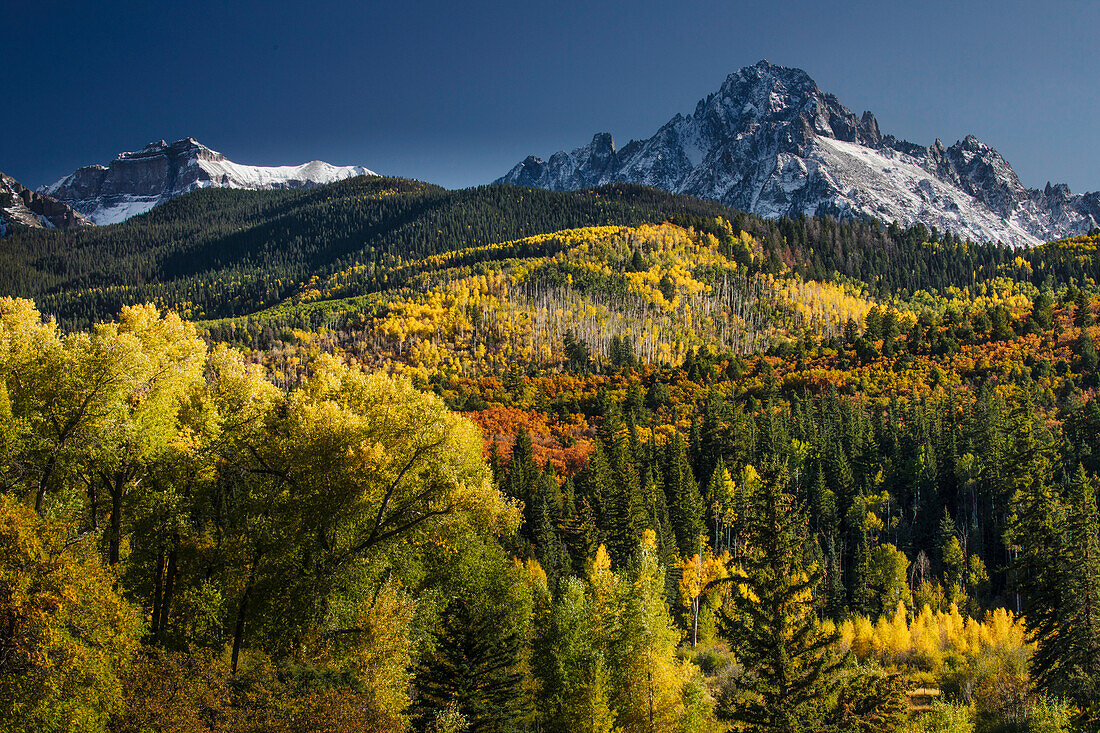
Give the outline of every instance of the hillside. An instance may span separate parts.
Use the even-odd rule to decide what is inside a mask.
[[[818,217],[767,221],[706,202],[629,185],[562,194],[507,186],[454,192],[400,179],[352,180],[304,192],[203,191],[183,196],[122,225],[70,232],[17,233],[4,271],[77,326],[59,326],[25,300],[0,298],[0,582],[20,583],[15,643],[25,667],[0,679],[23,717],[79,714],[123,730],[157,729],[159,720],[187,721],[193,730],[342,730],[417,730],[465,719],[486,730],[657,730],[714,733],[753,719],[756,689],[794,674],[807,692],[794,708],[784,695],[772,707],[818,730],[905,733],[1009,724],[1018,713],[1051,731],[1096,721],[1092,678],[1060,661],[1095,657],[1100,589],[1096,495],[1100,422],[1095,233],[1024,250],[966,243],[940,232]],[[943,701],[922,717],[909,704],[911,690],[938,693]],[[150,297],[193,320],[148,305],[103,311]],[[468,682],[481,669],[493,670],[485,687]],[[777,644],[788,663],[768,667]],[[67,686],[98,692],[74,699]]]
[[[970,286],[1005,274],[1041,285],[1056,285],[1074,278],[1097,278],[1097,262],[1037,248],[1019,252],[997,245],[973,244],[919,225],[908,229],[869,222],[814,218],[766,220],[706,201],[640,186],[616,185],[565,193],[501,186],[452,191],[404,179],[360,177],[306,190],[257,191],[206,189],[175,198],[148,213],[117,225],[63,231],[45,230],[19,231],[4,242],[5,256],[0,263],[0,293],[34,298],[41,308],[67,324],[82,325],[110,316],[122,305],[149,302],[180,311],[197,320],[249,315],[301,297],[318,283],[340,276],[340,298],[397,288],[426,269],[425,257],[463,250],[468,265],[503,255],[489,247],[535,235],[588,226],[634,226],[669,221],[710,233],[730,248],[743,232],[758,243],[754,271],[777,274],[788,271],[817,282],[850,282],[876,296]]]
[[[311,279],[359,265],[368,268],[357,279],[361,292],[389,285],[388,269],[433,254],[583,226],[632,225],[680,216],[710,219],[727,213],[720,205],[633,186],[611,187],[598,192],[560,193],[493,187],[452,191],[404,179],[360,177],[304,191],[201,190],[175,199],[142,216],[117,225],[64,233],[49,231],[21,232],[4,242],[7,257],[0,264],[0,293],[34,297],[46,311],[59,315],[63,321],[83,323],[115,313],[122,304],[148,301],[183,310],[196,319],[245,314],[276,304],[304,287]]]

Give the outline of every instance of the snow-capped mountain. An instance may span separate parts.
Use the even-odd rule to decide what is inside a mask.
[[[269,167],[242,165],[231,161],[191,137],[168,144],[163,140],[146,145],[141,151],[122,153],[108,165],[85,166],[51,185],[43,186],[39,191],[71,206],[97,224],[113,224],[142,213],[172,198],[200,188],[212,187],[256,189],[306,188],[355,176],[377,174],[361,166],[336,166],[320,161],[312,161],[301,165]]]
[[[5,236],[16,226],[35,228],[56,228],[63,229],[91,225],[90,221],[67,205],[51,197],[36,193],[28,189],[15,179],[0,172],[0,237]]]
[[[906,225],[922,222],[976,241],[998,241],[1019,246],[1085,233],[1100,223],[1100,193],[1074,194],[1063,184],[1028,190],[997,151],[971,136],[948,147],[938,140],[927,148],[882,134],[871,112],[856,116],[833,95],[822,92],[805,71],[760,62],[729,75],[718,92],[700,101],[690,117],[678,114],[647,140],[633,141],[618,151],[609,133],[598,133],[588,145],[554,154],[546,161],[531,155],[496,182],[567,191],[615,182],[633,182],[710,199],[766,217],[824,214],[843,216],[869,216]]]

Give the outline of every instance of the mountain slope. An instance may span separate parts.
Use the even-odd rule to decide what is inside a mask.
[[[0,172],[0,238],[19,227],[64,229],[91,225],[90,221],[67,205],[51,197],[36,193],[25,187],[18,181]]]
[[[699,102],[692,116],[676,115],[652,137],[617,150],[609,133],[598,133],[588,145],[554,154],[547,162],[531,155],[495,183],[568,190],[619,182],[634,182],[710,199],[766,217],[828,214],[896,221],[905,226],[921,223],[977,241],[998,241],[1019,246],[1085,233],[1100,221],[1100,193],[1073,195],[1065,185],[1048,186],[1042,191],[1025,188],[1009,164],[992,148],[971,136],[947,148],[939,140],[927,148],[882,134],[872,113],[856,116],[833,95],[821,91],[806,72],[762,62],[730,74],[718,92]]]
[[[144,212],[170,199],[197,189],[212,187],[261,190],[266,189],[306,188],[355,176],[376,174],[361,166],[336,166],[320,161],[312,161],[301,165],[271,167],[242,165],[229,160],[191,137],[169,144],[162,140],[149,144],[139,151],[122,153],[108,165],[92,165],[83,167],[53,184],[41,188],[40,192],[51,196],[71,206],[97,224],[117,223]]]

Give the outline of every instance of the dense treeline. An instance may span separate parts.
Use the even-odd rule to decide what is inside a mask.
[[[436,253],[482,246],[575,227],[660,221],[681,211],[712,218],[725,212],[719,205],[636,186],[613,186],[594,192],[561,193],[505,187],[486,187],[454,191],[402,179],[362,177],[304,191],[266,191],[202,190],[173,200],[144,215],[118,225],[67,232],[40,230],[20,234],[5,241],[6,257],[0,267],[0,293],[37,298],[41,306],[67,323],[85,324],[114,314],[121,305],[152,301],[208,318],[250,313],[275,304],[297,292],[312,279],[362,264],[366,269],[358,286],[360,292],[396,285],[389,278],[392,269]]]
[[[5,635],[0,695],[9,728],[136,730],[274,730],[626,730],[897,730],[905,718],[905,689],[934,684],[953,702],[907,724],[911,730],[971,730],[950,722],[972,716],[981,730],[1094,728],[1100,630],[1100,528],[1095,495],[1100,424],[1087,346],[1095,344],[1094,303],[1076,289],[1041,297],[1028,312],[984,310],[904,323],[893,310],[874,308],[839,341],[801,342],[748,358],[696,349],[677,368],[645,366],[622,339],[598,370],[574,341],[572,370],[435,380],[443,400],[422,394],[404,380],[366,375],[327,356],[316,359],[300,387],[280,392],[232,349],[207,347],[189,324],[145,306],[84,333],[62,334],[23,301],[4,300],[0,333],[4,368],[0,417]],[[587,442],[579,469],[539,461],[525,426],[490,431],[487,467],[477,432],[443,405],[512,404],[518,414],[595,424],[560,440]],[[804,377],[839,361],[859,374],[858,388]],[[937,372],[933,382],[914,392],[898,374]],[[1031,642],[1012,617],[1021,611]]]
[[[1100,411],[1094,396],[1097,383],[1095,303],[1072,287],[1057,300],[1042,292],[1029,311],[1012,312],[1003,305],[922,317],[905,326],[892,311],[875,308],[839,342],[794,343],[753,358],[699,351],[676,368],[647,368],[621,346],[596,374],[583,344],[566,346],[574,376],[538,371],[496,378],[438,380],[435,388],[455,405],[513,405],[511,428],[493,411],[491,463],[499,485],[526,507],[516,553],[536,557],[552,581],[578,573],[595,546],[606,543],[612,563],[628,563],[639,536],[652,531],[657,553],[676,573],[715,580],[729,561],[710,568],[705,558],[731,557],[737,565],[749,550],[758,494],[775,480],[763,480],[756,467],[782,466],[789,510],[803,517],[804,568],[817,568],[813,607],[822,619],[880,618],[918,621],[919,611],[977,617],[1000,608],[1022,614],[1039,649],[1031,665],[1040,690],[1080,705],[1082,730],[1096,727],[1097,661],[1100,657],[1100,525],[1096,505]],[[1022,656],[1009,668],[965,683],[944,668],[932,679],[977,708],[986,726],[1043,714],[1026,701],[1029,680]],[[554,426],[579,422],[599,426],[585,448],[589,458],[574,472],[559,460],[540,464],[530,434],[546,423],[566,441],[579,438]],[[671,580],[667,595],[672,608],[690,600],[683,626],[710,637],[722,630],[722,612],[732,600],[718,593],[688,592]],[[860,642],[887,650],[897,641]],[[563,481],[553,479],[563,467],[571,475]],[[889,625],[879,634],[895,639]]]
[[[115,313],[122,305],[153,302],[200,319],[245,315],[276,305],[337,272],[351,272],[340,295],[355,295],[400,287],[424,270],[415,264],[424,257],[578,227],[670,222],[714,235],[731,258],[747,265],[755,259],[736,236],[743,230],[761,246],[755,269],[773,273],[789,267],[806,279],[827,282],[839,277],[866,283],[877,296],[970,287],[1003,275],[1045,286],[1097,278],[1100,262],[1060,248],[1036,248],[1021,254],[1003,245],[962,242],[949,233],[825,217],[769,221],[708,202],[634,185],[619,184],[593,190],[563,193],[503,186],[450,191],[435,186],[397,178],[362,177],[302,191],[201,190],[170,201],[148,213],[118,225],[69,231],[25,230],[5,239],[5,258],[0,264],[0,293],[32,298],[67,325],[84,326]],[[472,256],[475,263],[493,258],[489,249]],[[733,227],[715,223],[721,217]]]

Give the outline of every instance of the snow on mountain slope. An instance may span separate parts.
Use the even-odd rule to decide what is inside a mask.
[[[200,188],[212,187],[253,189],[306,188],[360,175],[377,175],[363,166],[335,166],[318,160],[295,166],[264,167],[238,164],[189,137],[170,144],[162,140],[148,145],[140,151],[122,153],[107,166],[99,165],[86,166],[50,185],[42,187],[39,191],[68,204],[98,225],[117,223],[144,212],[172,198]]]
[[[692,115],[677,115],[649,139],[631,142],[617,151],[609,133],[600,133],[586,146],[553,154],[547,162],[532,155],[495,182],[564,190],[621,182],[634,182],[714,200],[767,217],[825,214],[873,217],[908,225],[920,222],[978,241],[1000,241],[1019,246],[1085,233],[1100,221],[1100,193],[1074,194],[1064,185],[1028,190],[997,151],[971,136],[947,148],[938,140],[928,148],[881,134],[875,117],[868,111],[857,117],[834,96],[821,91],[804,71],[761,62],[730,74],[717,92],[700,101]]]
[[[36,193],[26,188],[16,180],[0,172],[0,237],[6,236],[14,227],[45,228],[57,228],[61,229],[91,225],[91,222],[68,206],[51,197]]]
[[[915,158],[888,148],[878,150],[825,137],[818,137],[810,149],[810,158],[817,162],[822,175],[829,176],[835,189],[834,199],[839,209],[846,212],[871,215],[883,221],[916,222],[955,232],[966,231],[972,239],[983,241],[1007,240],[1017,243],[1039,244],[1040,240],[1010,220],[1006,220],[980,201],[931,175]]]

